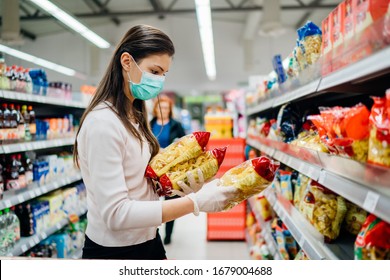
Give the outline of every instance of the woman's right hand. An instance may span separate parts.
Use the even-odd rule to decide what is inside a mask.
[[[233,186],[220,186],[220,179],[216,179],[205,184],[199,191],[195,193],[191,193],[186,196],[194,202],[194,213],[201,212],[219,212],[225,209],[228,204],[236,197],[238,190]]]

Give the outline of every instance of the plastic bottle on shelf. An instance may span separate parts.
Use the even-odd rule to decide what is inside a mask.
[[[29,120],[29,124],[31,136],[34,140],[36,133],[36,128],[35,111],[34,112],[33,108],[30,104],[27,109],[28,109],[28,113],[30,117]]]
[[[19,182],[19,177],[18,166],[15,153],[13,154],[10,159],[11,160],[6,163],[5,186],[5,190],[20,189]]]
[[[0,53],[0,89],[8,90],[9,88],[9,81],[6,75],[7,71],[7,67],[5,63],[5,60],[2,53]]]
[[[24,76],[26,84],[26,93],[28,94],[32,94],[33,88],[33,83],[29,73],[29,69],[24,69]]]
[[[24,140],[26,141],[30,141],[32,138],[30,130],[30,116],[27,110],[27,105],[24,105],[23,104],[21,113],[24,119],[24,123],[25,135]]]
[[[3,171],[3,163],[1,160],[0,165],[0,201],[3,197],[4,191],[4,186]]]
[[[12,140],[17,140],[19,139],[18,134],[18,113],[15,108],[15,106],[14,104],[10,104],[9,107],[11,115],[10,122],[11,129],[10,136]]]
[[[8,105],[5,103],[3,103],[3,118],[4,116],[3,125],[3,130],[4,140],[9,140],[11,139],[10,135],[11,127],[11,113],[9,109],[8,110]]]
[[[15,206],[14,206],[10,208],[12,209],[8,209],[8,215],[7,217],[9,221],[8,220],[8,225],[9,233],[13,243],[14,245],[18,240],[19,242],[21,234],[20,231],[20,223],[19,219],[15,213]]]
[[[9,212],[10,211],[9,208],[5,208],[7,209],[4,209],[4,213],[3,215],[5,222],[5,229],[6,227],[5,233],[5,237],[7,241],[7,253],[11,251],[15,243],[15,239],[13,234],[13,230],[11,229],[12,219],[12,218]]]
[[[5,136],[4,131],[4,116],[2,108],[0,106],[0,141],[1,141],[5,139],[4,136]]]
[[[26,182],[27,185],[31,184],[33,181],[33,165],[32,161],[26,153],[23,158],[22,164],[25,170],[25,174]]]
[[[10,90],[16,91],[18,86],[18,82],[17,67],[16,65],[13,65],[10,70],[10,74],[9,79],[10,77]]]
[[[16,159],[18,167],[19,178],[18,180],[20,188],[23,188],[27,186],[25,171],[25,168],[22,163],[22,156],[21,154],[17,154]]]
[[[4,256],[7,254],[8,250],[8,241],[6,237],[7,236],[7,232],[6,221],[5,216],[4,216],[2,211],[0,209],[0,256]]]
[[[18,116],[18,139],[23,140],[25,140],[25,123],[23,115],[20,108],[20,105],[16,105],[16,109]]]
[[[18,84],[18,91],[21,92],[25,93],[26,91],[26,81],[24,73],[24,68],[22,66],[18,66],[16,74],[17,72]]]

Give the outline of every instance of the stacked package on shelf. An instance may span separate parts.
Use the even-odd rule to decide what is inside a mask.
[[[336,7],[322,22],[323,39],[322,46],[322,54],[323,58],[322,69],[322,75],[326,75],[343,67],[364,58],[387,45],[390,42],[386,39],[389,38],[388,23],[385,23],[388,19],[390,11],[390,1],[386,0],[369,0],[365,1],[353,0],[345,0]]]

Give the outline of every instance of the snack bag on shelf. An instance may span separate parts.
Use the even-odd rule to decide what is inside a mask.
[[[196,158],[193,158],[185,162],[178,164],[173,167],[166,173],[161,176],[159,180],[163,191],[165,195],[170,195],[172,190],[172,189],[181,190],[181,188],[177,184],[178,181],[182,181],[188,185],[189,184],[186,172],[191,172],[196,180],[198,180],[198,168],[202,171],[205,182],[215,176],[218,170],[224,159],[226,152],[226,147],[223,148],[216,148],[210,151],[203,152],[201,155]]]
[[[300,209],[300,205],[303,200],[305,196],[311,179],[308,177],[302,174],[299,174],[295,184],[294,187],[294,196],[293,200],[294,206],[298,209]]]
[[[390,90],[387,89],[386,98],[376,97],[372,97],[374,101],[374,104],[371,109],[371,114],[369,118],[370,128],[369,144],[368,153],[368,162],[375,164],[381,165],[386,167],[390,167]]]
[[[355,242],[355,260],[390,260],[390,224],[383,221],[372,214],[370,214],[367,218],[360,231]]]
[[[248,160],[239,165],[228,170],[220,179],[220,186],[233,186],[238,189],[236,197],[229,204],[225,209],[226,210],[230,209],[244,200],[262,191],[270,185],[274,178],[275,173],[279,166],[279,163],[272,160],[264,156],[263,156],[250,160]]]
[[[256,200],[259,203],[255,204],[258,206],[258,209],[264,221],[268,221],[272,219],[272,207],[269,203],[265,196],[261,195],[259,195]]]
[[[293,171],[287,170],[279,170],[280,176],[280,185],[281,193],[285,198],[291,202],[293,202],[293,192],[292,181]]]
[[[306,24],[297,30],[299,41],[299,45],[296,50],[296,58],[300,66],[301,70],[305,69],[309,65],[314,64],[319,58],[321,53],[322,35],[321,29],[309,20]]]
[[[281,224],[283,225],[278,225],[277,224],[275,233],[276,237],[276,241],[278,246],[278,250],[281,256],[284,260],[289,260],[289,255],[287,250],[286,241],[286,237],[284,233],[284,229],[283,226],[285,225]]]
[[[329,14],[322,22],[322,43],[321,47],[322,59],[322,75],[326,75],[332,72],[332,33],[332,14]]]
[[[325,153],[329,152],[327,148],[321,140],[319,135],[317,131],[311,130],[309,131],[303,131],[299,133],[297,139],[294,140],[289,144],[298,146]]]
[[[354,235],[357,235],[360,231],[367,217],[368,213],[364,210],[356,205],[350,202],[347,202],[347,212],[345,216],[344,223],[344,228],[350,233]]]
[[[369,112],[366,106],[362,104],[357,104],[356,106],[343,108],[338,106],[330,108],[326,107],[320,107],[320,115],[310,116],[308,117],[316,126],[321,139],[331,153],[347,157],[362,162],[367,162],[369,129],[368,125],[369,121]]]
[[[301,212],[322,235],[323,233],[326,243],[336,239],[340,233],[341,225],[347,211],[346,203],[344,198],[335,194],[318,183],[311,179],[310,188],[303,201],[301,204]]]
[[[310,260],[306,254],[301,248],[295,257],[294,260]]]
[[[284,104],[280,109],[278,113],[277,120],[277,130],[279,138],[284,142],[288,143],[294,140],[297,136],[300,128],[301,128],[302,124],[298,108],[293,104]]]
[[[167,147],[161,150],[150,162],[145,172],[145,176],[153,179],[157,179],[170,170],[170,169],[178,164],[188,161],[199,156],[204,150],[207,144],[210,137],[210,132],[192,132],[194,133],[184,136],[175,142],[171,144]]]

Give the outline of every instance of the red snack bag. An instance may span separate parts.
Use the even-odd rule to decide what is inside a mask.
[[[360,231],[355,242],[355,259],[360,260],[390,260],[390,225],[378,218],[371,213],[367,218]]]

